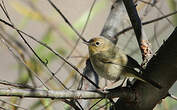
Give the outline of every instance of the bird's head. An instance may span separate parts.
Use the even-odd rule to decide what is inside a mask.
[[[111,41],[103,37],[98,37],[90,39],[87,43],[89,51],[90,56],[91,55],[95,55],[94,54],[103,52],[107,51],[113,47],[114,45]]]

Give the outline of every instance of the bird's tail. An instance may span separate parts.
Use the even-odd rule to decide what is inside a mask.
[[[155,87],[159,89],[163,88],[159,85],[159,84],[152,80],[141,76],[142,77],[137,78],[140,80],[150,84]]]
[[[133,77],[144,82],[149,84],[159,89],[160,89],[163,87],[159,85],[159,84],[152,80],[148,78],[144,77],[136,71],[137,72],[132,72],[135,74],[128,74],[125,76],[129,77]],[[134,71],[135,71],[135,70],[134,69]]]

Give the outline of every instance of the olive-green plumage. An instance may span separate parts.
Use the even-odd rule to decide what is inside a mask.
[[[141,66],[132,58],[125,54],[124,53],[124,52],[117,47],[109,40],[105,38],[101,37],[96,37],[98,38],[94,38],[88,41],[87,45],[88,45],[90,60],[93,67],[97,74],[103,77],[108,80],[116,81],[124,77],[133,77],[140,80],[144,82],[150,83],[152,85],[158,88],[161,88],[158,84],[151,80],[143,77],[134,69],[137,68],[141,70],[142,70]]]

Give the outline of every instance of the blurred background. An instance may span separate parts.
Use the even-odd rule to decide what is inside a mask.
[[[4,0],[5,5],[11,19],[17,28],[31,35],[40,41],[45,43],[55,50],[72,64],[78,67],[82,73],[85,66],[85,62],[88,56],[87,46],[83,44],[81,40],[79,41],[77,36],[71,28],[67,25],[63,19],[49,3],[47,0]],[[8,43],[15,54],[24,61],[29,68],[36,73],[39,78],[52,90],[63,90],[62,85],[58,81],[60,79],[67,88],[77,89],[79,82],[81,78],[79,74],[72,69],[69,65],[65,64],[63,66],[63,61],[46,48],[28,37],[25,37],[28,42],[43,61],[47,62],[47,66],[52,72],[56,73],[55,77],[51,77],[51,73],[39,61],[15,31],[2,23],[0,23],[0,32],[7,39]],[[40,82],[38,78],[25,67],[23,63],[18,60],[2,41],[0,41],[0,80],[31,85],[39,88],[46,89],[44,85]],[[79,33],[81,33],[87,19],[93,0],[52,0],[54,3],[72,24]],[[142,26],[151,44],[154,54],[158,49],[169,36],[177,24],[177,15],[173,15],[173,16]],[[136,2],[139,15],[143,22],[145,22],[163,16],[172,12],[176,11],[177,0],[137,0]],[[101,32],[108,16],[112,5],[114,1],[112,0],[96,0],[87,25],[85,30],[82,36],[88,40],[99,35]],[[35,110],[47,109],[45,110],[58,110],[71,109],[69,106],[60,100],[20,98],[10,98],[5,97],[2,99],[28,109]],[[137,60],[141,65],[141,56],[133,30],[128,31],[128,32],[121,34],[117,45],[121,48],[128,54]],[[156,106],[155,110],[177,110],[177,102],[170,98],[165,98],[160,104]],[[121,21],[123,25],[117,26],[117,32],[118,32],[132,25],[131,24],[125,10],[125,15]],[[11,106],[1,101],[0,102],[2,107],[13,110],[20,109],[22,108]],[[176,84],[170,89],[170,93],[177,95],[177,89]],[[107,100],[103,100],[93,108],[95,109],[107,103]],[[0,18],[8,22],[8,20],[0,9]],[[89,100],[90,105],[94,104],[97,100]],[[104,80],[100,79],[100,86],[103,86]],[[106,109],[109,104],[101,109]],[[8,88],[2,85],[0,88]]]

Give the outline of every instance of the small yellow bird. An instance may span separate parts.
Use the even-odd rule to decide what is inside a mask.
[[[90,40],[86,43],[88,45],[89,53],[89,57],[92,65],[97,74],[104,78],[108,80],[117,81],[125,77],[133,77],[137,79],[150,84],[157,88],[161,89],[161,86],[152,80],[148,79],[144,77],[135,70],[135,68],[137,68],[141,70],[143,70],[142,68],[134,59],[127,55],[121,50],[114,44],[109,40],[103,37],[97,37]]]

